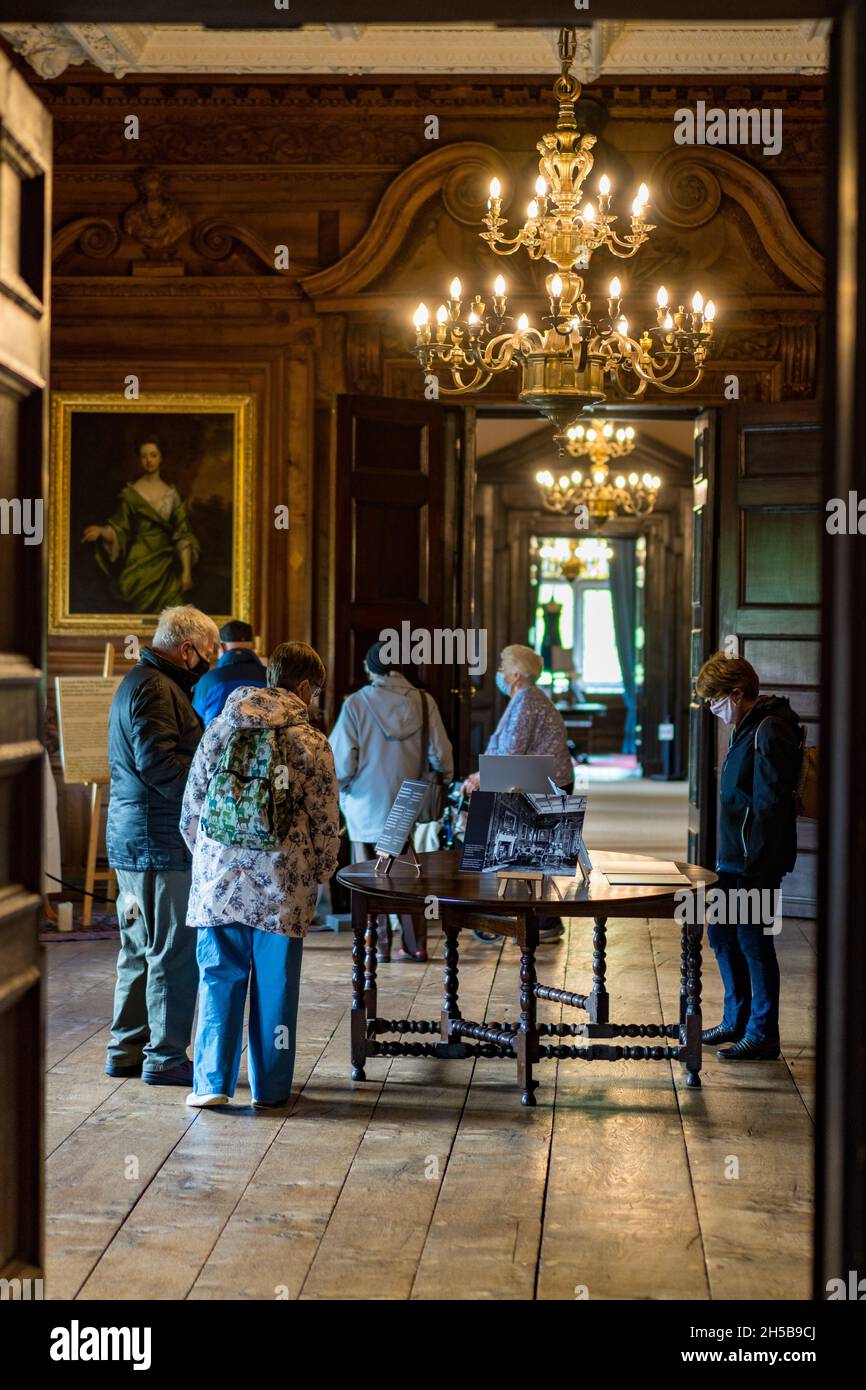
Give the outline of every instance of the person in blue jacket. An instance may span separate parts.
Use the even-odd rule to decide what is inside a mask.
[[[265,667],[255,653],[252,626],[239,620],[229,620],[219,629],[221,654],[214,668],[196,684],[193,696],[193,705],[206,727],[220,714],[229,695],[233,690],[242,686],[264,687],[266,683]]]
[[[721,774],[716,867],[726,909],[723,921],[709,921],[707,936],[716,956],[725,989],[723,1022],[703,1033],[704,1044],[731,1044],[716,1053],[722,1061],[769,1060],[779,1057],[779,1010],[780,976],[774,941],[777,893],[784,875],[793,869],[797,855],[796,794],[801,764],[803,733],[800,720],[785,697],[759,694],[759,676],[747,660],[717,652],[702,667],[696,679],[696,694],[707,702],[711,713],[733,727]]]

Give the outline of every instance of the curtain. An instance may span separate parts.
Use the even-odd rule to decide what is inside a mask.
[[[636,754],[636,696],[635,673],[636,562],[635,542],[629,540],[612,540],[607,541],[614,553],[609,565],[610,583],[616,644],[622,675],[626,717],[622,752],[628,754]]]

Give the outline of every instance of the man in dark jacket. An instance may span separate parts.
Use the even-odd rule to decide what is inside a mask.
[[[778,890],[784,875],[793,869],[797,855],[795,796],[802,758],[802,724],[785,698],[759,695],[758,675],[749,662],[717,652],[698,673],[696,688],[714,715],[733,726],[720,778],[717,867],[724,921],[710,921],[707,934],[716,955],[725,990],[723,1022],[703,1033],[704,1043],[732,1044],[716,1053],[723,1061],[768,1060],[779,1056],[779,1005],[780,979],[773,934]]]
[[[216,666],[196,684],[192,702],[206,727],[220,714],[230,693],[241,686],[264,687],[266,682],[266,669],[255,653],[252,628],[248,623],[232,619],[220,628],[221,654]]]
[[[188,772],[202,733],[202,724],[191,704],[192,687],[214,657],[220,635],[211,619],[190,605],[163,610],[151,646],[122,680],[112,702],[109,721],[110,796],[106,829],[109,864],[116,870],[121,943],[106,1073],[113,1076],[140,1076],[149,1084],[191,1085],[192,1071],[187,1055],[197,992],[196,935],[185,923],[192,859],[180,834],[179,821]]]

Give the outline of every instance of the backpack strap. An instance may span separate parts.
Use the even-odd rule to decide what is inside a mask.
[[[421,699],[422,713],[421,738],[421,760],[419,774],[419,780],[423,780],[428,772],[429,764],[428,754],[429,744],[429,709],[424,691],[418,691]]]
[[[760,730],[763,726],[772,716],[765,716],[765,718],[761,720],[756,730],[754,740],[754,749],[756,753],[758,750],[758,737]]]

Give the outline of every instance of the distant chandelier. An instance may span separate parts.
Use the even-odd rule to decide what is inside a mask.
[[[612,423],[593,420],[587,425],[571,425],[567,431],[567,448],[570,456],[589,458],[590,467],[585,476],[579,469],[556,478],[549,470],[538,471],[536,480],[541,489],[544,507],[560,514],[585,506],[592,524],[600,527],[612,516],[645,516],[653,510],[661,483],[658,476],[646,472],[641,476],[635,471],[610,477],[610,460],[627,456],[635,448],[635,431],[631,426],[616,428]]]
[[[589,469],[584,476],[577,467],[571,475],[564,473],[557,479],[545,468],[535,475],[545,507],[550,512],[577,512],[578,507],[585,506],[592,524],[602,526],[611,516],[644,517],[653,511],[662,481],[655,474],[621,473],[610,477],[610,460],[623,458],[634,449],[635,436],[631,426],[617,428],[600,420],[591,420],[588,425],[571,425],[566,433],[569,452],[574,458],[589,457]]]
[[[453,386],[439,385],[440,394],[461,394],[485,388],[493,377],[518,365],[523,373],[519,400],[538,409],[557,426],[555,437],[563,454],[568,428],[583,410],[606,400],[606,380],[628,398],[640,398],[650,383],[668,394],[693,390],[700,382],[713,333],[714,305],[695,293],[690,313],[682,305],[672,311],[664,286],[657,293],[657,324],[634,339],[622,310],[621,283],[615,276],[610,282],[605,313],[593,317],[582,277],[574,272],[588,269],[592,253],[603,246],[618,258],[631,258],[655,228],[646,221],[650,190],[642,183],[631,207],[630,231],[619,236],[610,208],[611,182],[605,174],[599,182],[596,200],[580,204],[582,187],[593,166],[594,135],[579,135],[574,111],[581,85],[570,72],[576,48],[576,30],[565,28],[559,34],[561,73],[552,88],[559,105],[557,127],[537,144],[540,171],[526,221],[513,238],[504,237],[500,180],[491,181],[482,237],[497,255],[511,255],[523,245],[531,260],[546,259],[555,269],[545,280],[551,313],[542,317],[545,331],[531,327],[524,313],[515,324],[507,309],[505,280],[497,275],[489,305],[478,294],[465,307],[459,278],[452,279],[449,300],[438,308],[433,324],[423,302],[414,313],[417,358],[426,374],[438,366],[450,371]],[[687,367],[689,380],[677,385],[674,379]]]

